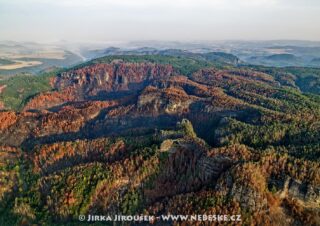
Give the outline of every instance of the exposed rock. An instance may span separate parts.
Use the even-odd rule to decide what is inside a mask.
[[[242,208],[247,209],[251,211],[256,212],[262,211],[267,209],[267,198],[265,192],[266,188],[265,179],[262,175],[259,168],[256,168],[254,165],[248,164],[242,166],[238,166],[220,177],[218,182],[215,188],[216,190],[240,203]]]
[[[208,181],[211,179],[216,179],[227,169],[232,165],[232,160],[227,157],[222,157],[218,156],[213,158],[203,156],[205,157],[200,158],[199,161],[199,166],[200,176],[203,181]]]
[[[61,73],[56,82],[55,87],[61,90],[71,86],[78,90],[80,93],[84,93],[85,95],[94,96],[99,94],[99,92],[103,91],[107,92],[120,91],[140,89],[143,87],[144,83],[157,78],[163,78],[168,77],[174,74],[173,66],[165,65],[160,65],[148,63],[114,63],[108,64],[98,64],[67,72]]]
[[[315,203],[315,205],[319,204],[320,202],[320,189],[319,187],[315,187],[310,184],[307,184],[289,177],[287,177],[281,192],[281,197],[284,198],[288,196],[292,198],[298,199],[304,202],[311,203]]]
[[[169,151],[174,143],[174,141],[170,139],[166,139],[168,140],[165,140],[161,143],[160,147],[160,151],[163,152],[165,152]]]

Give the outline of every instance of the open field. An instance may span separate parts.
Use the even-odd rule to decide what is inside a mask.
[[[27,54],[19,53],[0,53],[0,57],[5,57],[11,60],[25,58],[35,58],[54,59],[58,59],[62,60],[65,59],[65,52],[56,50],[52,51],[48,50],[50,51],[41,51]]]
[[[29,61],[15,60],[15,63],[14,64],[2,65],[0,67],[1,70],[13,70],[21,68],[30,67],[40,65],[43,63],[39,61]]]
[[[264,50],[269,54],[284,54],[288,53],[288,49],[276,48],[265,48]]]
[[[52,45],[41,44],[33,43],[0,42],[0,74],[5,75],[9,75],[21,73],[25,72],[35,74],[41,71],[56,67],[67,67],[78,63],[82,61],[80,57],[73,53],[65,49],[58,46]]]

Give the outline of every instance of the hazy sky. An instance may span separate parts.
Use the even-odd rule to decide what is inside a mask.
[[[140,40],[179,40],[183,41],[202,40],[254,40],[287,39],[320,40],[320,0],[0,0],[0,40],[32,41],[49,42],[63,39],[71,41],[117,41]]]

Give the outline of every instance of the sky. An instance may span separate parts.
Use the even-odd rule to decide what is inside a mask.
[[[204,41],[227,40],[277,40],[281,39],[292,40],[309,40],[320,41],[320,0],[0,0],[0,40],[50,42],[62,40],[85,42],[139,41],[148,40],[179,41]]]

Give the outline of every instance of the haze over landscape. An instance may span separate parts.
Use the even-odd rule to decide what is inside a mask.
[[[320,40],[320,30],[318,26],[320,19],[320,2],[316,0],[177,0],[173,1],[167,0],[157,0],[153,1],[143,0],[132,1],[128,0],[113,1],[109,0],[66,0],[62,1],[48,0],[0,0],[0,36],[2,40],[21,41],[51,42],[61,40],[89,42],[100,42],[140,40],[177,40],[181,41],[204,40],[268,40],[272,39],[309,40]]]

